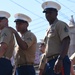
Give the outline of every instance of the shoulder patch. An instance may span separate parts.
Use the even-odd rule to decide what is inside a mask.
[[[67,32],[68,32],[68,29],[65,25],[64,31]]]
[[[32,41],[32,39],[30,38],[28,38],[26,39]]]
[[[5,33],[1,36],[7,36],[7,34]]]

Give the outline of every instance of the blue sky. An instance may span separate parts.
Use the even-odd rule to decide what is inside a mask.
[[[47,21],[46,21],[44,13],[42,13],[43,9],[42,10],[41,4],[46,1],[49,1],[47,0],[0,0],[0,10],[6,11],[10,13],[11,15],[11,17],[9,19],[9,26],[13,27],[14,29],[15,27],[14,18],[15,20],[14,15],[16,13],[22,13],[27,15],[31,17],[32,21],[30,24],[28,29],[32,31],[36,36],[39,43],[40,39],[42,39],[44,37],[46,30],[48,27],[49,26]],[[60,4],[61,5],[61,9],[58,14],[58,19],[65,21],[68,25],[69,23],[69,21],[72,14],[75,19],[75,0],[51,0],[54,1]]]

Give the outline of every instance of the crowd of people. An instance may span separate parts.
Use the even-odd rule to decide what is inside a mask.
[[[29,30],[28,29],[29,23],[32,21],[30,17],[24,14],[20,13],[16,13],[14,16],[15,20],[14,21],[16,25],[16,31],[14,28],[10,27],[9,26],[8,22],[9,22],[8,18],[11,16],[8,12],[4,11],[0,11],[0,74],[3,75],[36,75],[35,69],[34,67],[34,63],[36,50],[37,42],[37,38],[34,33]],[[41,51],[42,55],[40,56],[39,71],[39,75],[71,75],[69,74],[75,75],[73,66],[75,63],[75,53],[70,57],[68,57],[68,52],[70,41],[71,40],[69,34],[69,29],[68,24],[62,21],[57,18],[58,14],[58,12],[61,8],[61,7],[58,3],[51,1],[47,1],[42,4],[43,12],[44,14],[45,12],[45,16],[49,24],[49,27],[43,40],[40,44],[39,49]],[[14,62],[13,66],[12,64],[11,60],[15,61]],[[15,50],[15,45],[17,42],[17,47]],[[20,36],[19,34],[20,32]],[[14,53],[15,52],[17,53]]]

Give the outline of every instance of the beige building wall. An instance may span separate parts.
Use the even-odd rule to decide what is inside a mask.
[[[69,25],[69,31],[71,40],[70,41],[69,52],[68,51],[69,58],[75,51],[75,23],[72,15],[71,18]]]

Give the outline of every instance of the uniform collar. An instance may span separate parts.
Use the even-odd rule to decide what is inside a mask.
[[[54,23],[50,25],[53,26],[54,26],[58,20],[59,19],[55,19],[55,21],[53,22]]]

